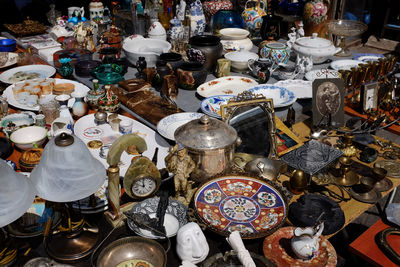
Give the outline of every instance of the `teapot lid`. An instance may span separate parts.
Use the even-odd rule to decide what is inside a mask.
[[[225,147],[232,144],[236,141],[237,137],[237,133],[235,129],[231,126],[217,119],[211,118],[207,115],[203,115],[200,119],[196,119],[189,122],[181,126],[175,131],[174,135],[176,142],[186,147],[201,150],[205,150],[221,148]]]
[[[317,33],[313,33],[312,36],[303,37],[299,38],[294,42],[299,45],[299,46],[311,48],[327,48],[331,46],[332,46],[332,42],[330,40],[318,37],[318,35]]]

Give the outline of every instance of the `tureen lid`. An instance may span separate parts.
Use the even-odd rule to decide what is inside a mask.
[[[207,115],[203,115],[200,119],[196,119],[189,122],[181,126],[175,131],[174,135],[176,142],[186,147],[201,150],[205,150],[221,148],[225,147],[234,143],[237,138],[237,134],[236,130],[232,127],[221,121],[217,119],[211,118]]]
[[[318,34],[317,33],[313,33],[312,36],[303,37],[299,38],[294,42],[299,45],[299,46],[311,48],[327,48],[331,46],[332,46],[332,42],[330,40],[318,37],[317,38]]]

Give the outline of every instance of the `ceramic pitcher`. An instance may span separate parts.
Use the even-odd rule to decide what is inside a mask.
[[[262,17],[266,15],[266,5],[264,1],[259,1],[250,0],[246,2],[246,3],[244,11],[242,13],[242,17],[245,22],[246,26],[251,32],[258,31],[260,30],[262,23]]]
[[[297,257],[302,259],[309,260],[318,255],[319,245],[319,239],[323,231],[324,227],[324,223],[322,222],[315,227],[311,227],[301,228],[299,227],[294,229],[294,236],[291,241],[291,246],[293,251]]]

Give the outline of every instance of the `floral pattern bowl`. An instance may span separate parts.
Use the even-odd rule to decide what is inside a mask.
[[[227,104],[231,98],[236,97],[233,95],[216,95],[218,96],[213,96],[206,98],[200,103],[200,107],[203,113],[204,113],[212,117],[219,118],[221,118],[221,109],[220,111],[221,106]]]

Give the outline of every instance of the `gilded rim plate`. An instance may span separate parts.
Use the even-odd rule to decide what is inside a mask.
[[[281,226],[285,221],[287,214],[287,207],[286,200],[282,193],[268,181],[256,179],[250,176],[237,174],[227,174],[211,180],[203,184],[197,191],[194,197],[194,203],[196,215],[203,222],[212,230],[221,235],[227,236],[232,232],[236,230],[241,233],[242,238],[249,239],[262,237],[273,232]]]
[[[254,93],[257,94],[261,94],[265,96],[266,98],[270,98],[274,100],[273,101],[274,108],[278,108],[287,106],[293,104],[297,99],[294,93],[290,90],[284,87],[280,87],[273,85],[268,84],[264,84],[262,85],[258,85],[249,89],[249,91]]]
[[[221,118],[221,112],[220,107],[223,105],[227,104],[231,98],[236,97],[233,95],[219,95],[215,96],[209,97],[205,99],[200,103],[200,107],[203,113],[212,117],[219,118]]]
[[[247,77],[239,76],[226,76],[206,82],[202,84],[197,88],[197,92],[200,96],[205,97],[209,97],[213,96],[230,94],[232,95],[236,95],[259,84],[253,79]]]
[[[175,140],[174,135],[176,129],[185,124],[195,119],[199,119],[200,117],[204,115],[205,114],[194,112],[185,112],[181,113],[178,113],[170,115],[166,117],[159,121],[157,125],[157,130],[159,134],[166,138],[170,140]]]
[[[36,78],[48,78],[52,76],[56,73],[56,69],[54,67],[47,65],[35,64],[37,65],[27,65],[10,69],[0,74],[0,81],[7,84],[11,84],[15,83],[9,80],[14,74],[18,72],[33,73],[40,75],[41,76]]]

